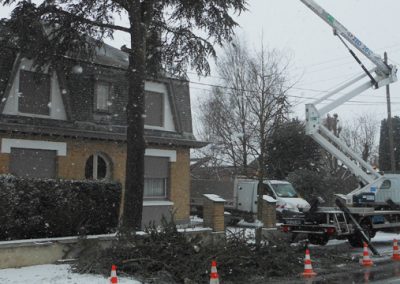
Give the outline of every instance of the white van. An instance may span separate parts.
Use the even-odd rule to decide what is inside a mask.
[[[287,210],[295,212],[309,211],[310,205],[307,201],[300,197],[292,185],[292,184],[287,181],[273,180],[264,180],[265,190],[269,196],[276,200],[276,207],[277,211],[282,212],[283,210]],[[235,187],[235,197],[236,209],[246,212],[257,213],[257,193],[258,181],[249,179],[237,179]]]

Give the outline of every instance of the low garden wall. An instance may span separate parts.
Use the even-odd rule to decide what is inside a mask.
[[[68,262],[73,260],[78,257],[83,247],[79,237],[61,237],[59,238],[36,239],[24,240],[4,241],[0,242],[0,269],[11,268],[15,268],[35,265],[48,264]],[[179,229],[178,231],[184,234],[189,239],[201,239],[201,243],[204,245],[218,241],[223,237],[219,234],[213,233],[210,228],[194,228],[192,229]],[[106,247],[111,245],[113,241],[117,240],[116,234],[109,234],[107,235],[97,235],[87,236],[84,240],[86,244],[91,243],[96,243],[102,247]],[[138,232],[138,234],[146,234],[143,232]]]

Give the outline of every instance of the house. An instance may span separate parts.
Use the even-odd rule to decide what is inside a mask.
[[[15,50],[0,50],[0,173],[8,173],[25,177],[75,179],[103,179],[117,181],[124,185],[126,157],[126,120],[125,109],[128,93],[125,71],[128,66],[128,54],[105,44],[97,49],[95,57],[90,60],[69,60],[64,66],[39,73],[32,68],[32,61],[19,55]],[[188,81],[167,76],[158,80],[149,79],[145,83],[146,98],[145,137],[147,144],[145,155],[145,181],[143,217],[142,223],[146,225],[150,220],[159,221],[162,215],[170,216],[169,210],[176,210],[176,223],[185,223],[189,220],[190,149],[206,145],[196,140],[192,132],[192,124]]]

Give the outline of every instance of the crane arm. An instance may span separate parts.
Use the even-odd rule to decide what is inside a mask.
[[[352,55],[362,67],[365,73],[343,84],[314,102],[316,103],[306,105],[306,134],[308,134],[328,152],[340,160],[365,184],[371,184],[376,179],[382,177],[367,162],[363,161],[361,157],[350,149],[344,142],[330,132],[327,128],[322,125],[321,117],[337,107],[341,105],[370,88],[377,88],[391,84],[397,80],[396,74],[397,70],[396,66],[386,64],[381,58],[370,49],[331,15],[312,0],[299,0],[302,2],[334,29],[335,33],[347,47]],[[342,38],[346,40],[368,58],[375,66],[375,67],[368,71],[354,53],[349,48]],[[347,202],[351,204],[352,196],[356,191],[350,193],[346,196]],[[327,101],[329,99],[328,103],[317,109],[317,105]],[[370,81],[365,81],[366,77],[369,77]]]
[[[375,53],[369,48],[358,38],[345,27],[330,14],[320,6],[316,2],[312,0],[299,0],[302,2],[329,25],[334,29],[335,33],[343,37],[363,54],[371,61],[375,64],[380,72],[386,75],[390,75],[392,72],[391,68],[384,62],[380,56]]]

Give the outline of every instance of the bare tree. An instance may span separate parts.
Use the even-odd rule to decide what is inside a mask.
[[[287,85],[288,81],[286,71],[287,73],[288,62],[275,50],[267,50],[262,46],[261,51],[253,58],[249,62],[250,83],[252,90],[247,98],[249,106],[249,116],[252,122],[249,130],[255,137],[257,145],[251,149],[258,159],[258,170],[257,174],[258,178],[257,219],[262,220],[263,203],[264,187],[263,181],[266,175],[265,170],[267,147],[267,142],[276,127],[278,127],[287,117],[290,105],[287,99],[286,93],[291,88]],[[261,228],[256,231],[256,244],[260,246],[261,240]]]
[[[286,93],[289,89],[287,75],[288,59],[276,50],[268,50],[263,47],[255,54],[250,54],[244,43],[236,39],[231,45],[225,48],[225,54],[217,62],[218,75],[222,78],[221,88],[215,88],[210,98],[201,105],[202,119],[204,127],[204,137],[213,143],[213,154],[226,164],[234,166],[237,174],[249,175],[248,167],[249,161],[257,159],[258,174],[264,176],[264,170],[266,142],[274,127],[287,117],[289,106]],[[219,152],[217,156],[215,150]]]
[[[234,165],[242,171],[239,172],[247,175],[248,157],[256,157],[258,184],[257,220],[261,220],[262,214],[262,198],[265,193],[263,181],[266,175],[265,170],[267,141],[275,128],[287,118],[290,105],[286,95],[291,86],[288,83],[287,70],[289,62],[278,50],[269,50],[261,46],[260,50],[254,54],[249,54],[243,44],[236,40],[232,45],[225,49],[225,56],[218,64],[218,73],[222,80],[223,88],[214,90],[212,97],[203,104],[203,121],[208,134],[214,143],[220,146],[221,153]],[[259,246],[261,240],[261,228],[256,231],[256,242]]]
[[[232,44],[225,48],[224,54],[217,62],[217,71],[222,80],[223,88],[214,88],[211,98],[203,103],[201,107],[202,115],[202,120],[204,127],[204,134],[207,139],[213,142],[212,149],[218,152],[214,157],[220,160],[220,163],[232,165],[237,173],[246,175],[250,152],[248,147],[252,142],[252,133],[248,133],[251,122],[248,116],[249,111],[248,100],[250,86],[249,85],[249,74],[247,66],[249,62],[249,55],[243,44],[236,39]]]
[[[372,162],[376,157],[378,151],[377,146],[377,135],[379,130],[379,126],[378,121],[373,115],[367,114],[362,114],[357,117],[351,122],[345,124],[341,133],[341,137],[350,148],[355,152],[361,156],[364,161],[368,161]]]

